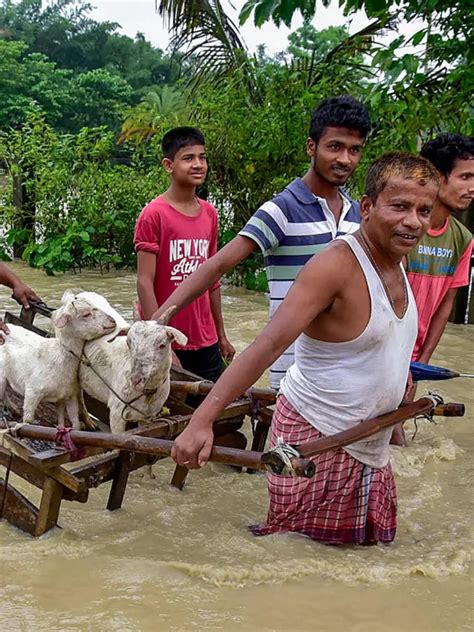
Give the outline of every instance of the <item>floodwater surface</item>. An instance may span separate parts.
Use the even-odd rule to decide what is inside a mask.
[[[264,519],[267,507],[265,475],[240,474],[217,464],[191,474],[182,493],[168,486],[174,468],[170,459],[154,465],[156,481],[143,480],[138,473],[132,473],[122,509],[111,514],[105,509],[110,483],[91,491],[88,504],[63,502],[60,517],[61,527],[36,540],[0,522],[0,631],[180,631],[195,630],[224,631],[449,632],[473,630],[473,582],[469,562],[472,549],[472,433],[474,397],[472,381],[459,379],[436,383],[424,383],[418,394],[431,390],[438,392],[448,400],[465,402],[468,414],[463,418],[440,419],[436,425],[419,420],[416,437],[408,448],[392,448],[392,458],[399,496],[399,526],[395,542],[391,546],[330,548],[293,534],[254,538],[246,526]],[[130,319],[135,292],[135,276],[130,273],[66,275],[52,278],[15,262],[11,267],[51,305],[57,306],[64,288],[99,290]],[[240,352],[267,321],[267,302],[264,296],[240,289],[224,288],[223,306],[228,335]],[[448,326],[432,363],[474,374],[474,326]],[[0,288],[0,308],[18,311],[6,288]],[[414,424],[407,425],[410,437],[414,431]],[[37,502],[37,491],[29,495]]]

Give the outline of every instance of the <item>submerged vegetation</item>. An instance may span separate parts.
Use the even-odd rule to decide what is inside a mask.
[[[40,0],[3,1],[0,8],[0,163],[4,172],[0,194],[3,231],[0,252],[5,259],[13,254],[51,273],[89,266],[133,266],[132,230],[137,215],[144,204],[166,187],[166,180],[160,166],[159,138],[165,130],[180,123],[200,126],[206,137],[211,172],[206,191],[221,213],[221,243],[231,239],[257,206],[307,169],[304,144],[310,112],[320,98],[348,92],[367,103],[375,127],[351,185],[354,196],[360,193],[366,163],[382,152],[393,149],[416,150],[421,142],[438,131],[469,131],[470,102],[473,89],[471,10],[466,2],[394,0],[343,0],[342,5],[348,16],[362,7],[372,22],[363,30],[351,36],[343,26],[317,32],[311,24],[315,2],[249,0],[241,11],[242,22],[252,16],[258,25],[270,19],[288,24],[297,9],[305,16],[305,25],[291,33],[286,50],[271,58],[262,47],[255,56],[248,53],[237,26],[229,19],[221,2],[197,3],[186,0],[161,0],[160,13],[169,20],[175,50],[167,54],[138,35],[134,39],[118,34],[118,25],[91,20],[89,4],[72,0],[56,0],[44,8]],[[258,255],[246,262],[235,279],[254,289],[263,289],[265,280]],[[399,35],[403,21],[419,22],[419,31],[409,38]]]

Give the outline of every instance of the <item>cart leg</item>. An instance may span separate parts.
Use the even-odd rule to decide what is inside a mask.
[[[130,452],[122,451],[117,460],[111,488],[107,504],[107,510],[112,511],[121,508],[125,492],[134,455]]]
[[[245,435],[237,431],[238,432],[233,432],[222,435],[215,438],[214,445],[219,446],[236,448],[243,450],[246,448],[246,443],[247,441]],[[185,481],[189,472],[188,467],[177,465],[174,472],[171,482],[171,485],[181,490],[183,489]],[[240,467],[230,466],[239,471],[241,471]]]
[[[41,536],[52,528],[57,525],[61,501],[63,493],[63,489],[62,485],[53,479],[47,478],[44,483],[43,492],[35,527],[35,536]]]
[[[182,490],[184,486],[189,470],[185,466],[177,465],[174,471],[174,473],[170,484],[177,489]]]

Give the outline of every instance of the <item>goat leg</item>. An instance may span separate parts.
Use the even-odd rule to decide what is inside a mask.
[[[63,400],[59,400],[56,404],[58,426],[64,426],[65,416],[65,401]]]
[[[79,419],[79,405],[78,400],[75,396],[66,400],[65,404],[68,416],[72,426],[74,430],[81,430],[81,423]]]
[[[42,398],[40,394],[36,391],[30,388],[26,388],[25,391],[23,409],[23,422],[30,424],[34,422],[34,418],[37,406],[38,406]]]

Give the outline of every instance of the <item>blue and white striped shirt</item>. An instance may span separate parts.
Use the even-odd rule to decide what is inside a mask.
[[[338,224],[325,199],[315,196],[303,182],[301,178],[297,178],[272,200],[264,203],[249,220],[239,234],[250,238],[257,243],[263,254],[270,294],[270,318],[286,296],[299,271],[312,256],[323,250],[325,246],[338,236],[356,231],[360,222],[360,213],[359,204],[350,199],[344,191],[340,190],[343,206],[342,212]],[[276,389],[294,359],[293,344],[271,367],[271,385]]]

